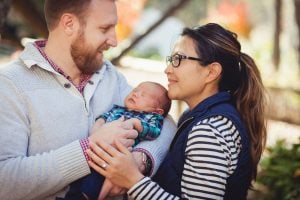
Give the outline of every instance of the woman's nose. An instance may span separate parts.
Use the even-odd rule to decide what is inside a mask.
[[[166,74],[170,73],[173,67],[172,68],[171,64],[168,64],[164,71],[165,75]]]

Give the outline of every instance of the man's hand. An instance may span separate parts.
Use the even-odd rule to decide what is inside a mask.
[[[103,124],[102,126],[96,128],[92,128],[92,131],[90,135],[89,140],[92,142],[97,143],[100,141],[104,141],[110,144],[113,144],[113,141],[116,140],[120,141],[121,143],[127,147],[131,147],[134,143],[134,139],[137,137],[138,133],[134,128],[133,130],[133,125],[125,122],[123,118],[119,119],[112,122]]]
[[[101,118],[99,118],[95,123],[92,128],[91,130],[91,134],[93,134],[97,132],[97,130],[101,128],[103,124],[104,125],[105,124],[105,120]]]
[[[143,130],[143,128],[141,122],[138,118],[132,118],[127,120],[124,122],[131,124],[132,124],[133,128],[139,132],[137,133],[141,133]]]

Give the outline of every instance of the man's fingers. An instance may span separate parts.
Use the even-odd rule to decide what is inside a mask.
[[[121,127],[128,130],[133,129],[133,124],[127,120],[125,121],[123,121],[121,125]]]
[[[128,148],[133,146],[134,144],[134,140],[132,139],[122,139],[118,140],[125,146],[128,147]]]
[[[127,147],[123,145],[120,141],[116,140],[115,143],[117,149],[121,152],[125,154],[131,154],[131,153],[127,148]]]
[[[129,148],[128,146],[128,151],[132,152],[133,149],[131,145]]]
[[[125,132],[123,134],[122,138],[130,139],[134,139],[138,136],[138,132],[137,131],[132,129],[133,130],[128,130]]]

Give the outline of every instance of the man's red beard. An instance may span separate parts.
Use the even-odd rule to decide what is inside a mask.
[[[76,39],[71,45],[71,55],[76,65],[80,71],[84,74],[92,74],[99,70],[102,66],[103,62],[103,58],[99,59],[97,59],[97,55],[102,51],[99,49],[93,50],[87,46],[86,42],[84,38],[84,32],[81,32]]]

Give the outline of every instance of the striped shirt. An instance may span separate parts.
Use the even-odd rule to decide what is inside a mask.
[[[187,144],[185,151],[186,156],[184,166],[181,183],[181,197],[176,197],[163,190],[157,183],[153,182],[147,177],[135,184],[128,192],[129,196],[134,199],[177,199],[181,198],[190,199],[223,199],[225,192],[226,180],[234,171],[237,165],[239,152],[241,151],[241,139],[239,133],[236,128],[230,120],[222,116],[215,116],[203,120],[197,123],[189,134]]]

